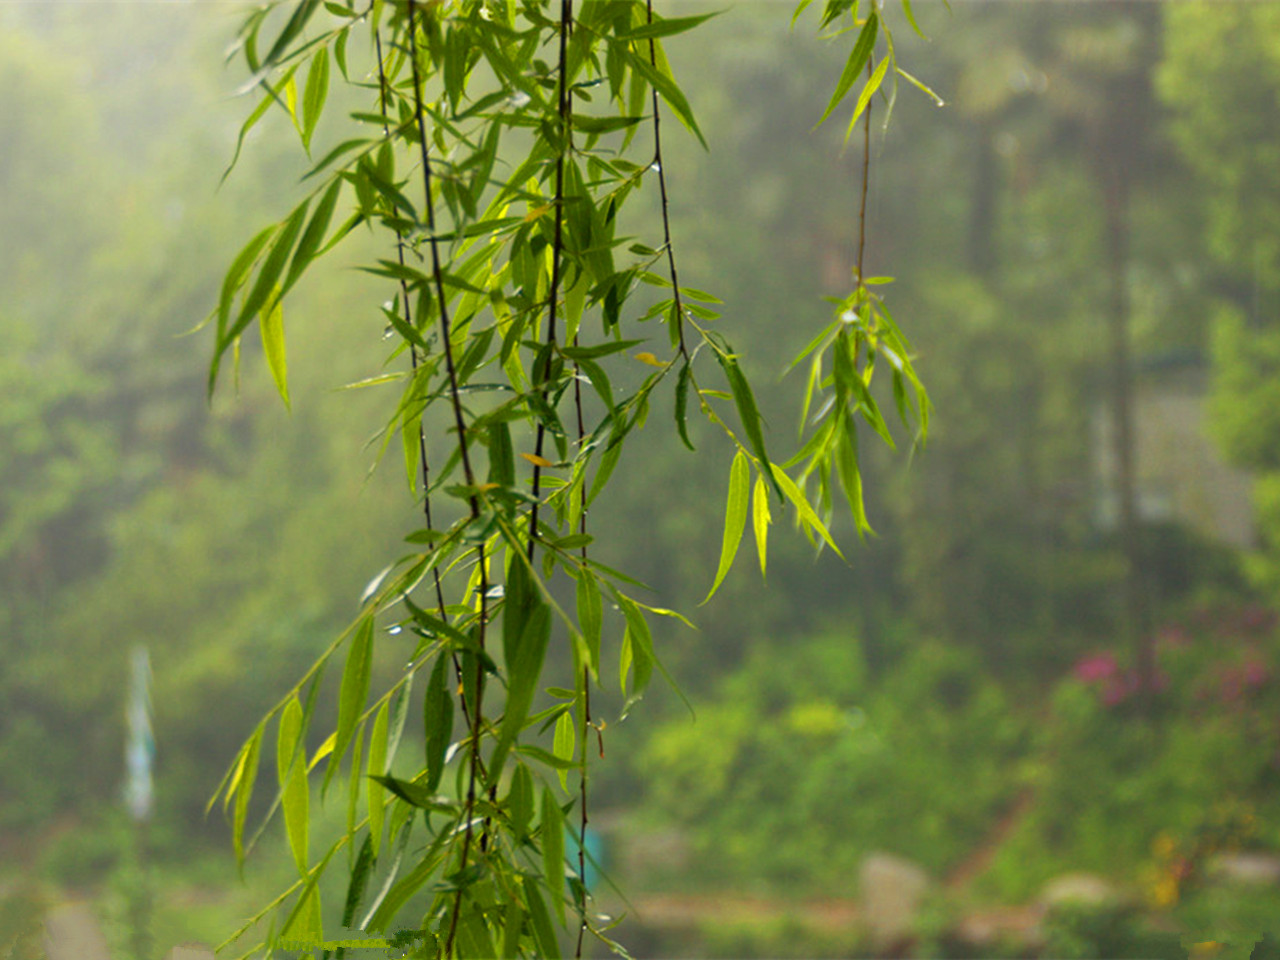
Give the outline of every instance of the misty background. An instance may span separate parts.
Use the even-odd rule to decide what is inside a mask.
[[[592,801],[606,868],[630,902],[600,884],[601,909],[629,915],[617,935],[639,955],[1127,955],[1215,943],[1223,956],[1280,932],[1280,651],[1274,617],[1280,594],[1280,5],[972,2],[917,7],[926,41],[895,20],[899,60],[943,97],[943,108],[903,83],[886,132],[882,99],[874,104],[868,274],[893,276],[885,298],[910,339],[936,410],[927,447],[900,431],[893,451],[868,434],[861,445],[873,537],[859,543],[847,513],[832,518],[847,564],[778,524],[766,583],[747,556],[703,608],[718,557],[728,461],[714,436],[695,432],[696,456],[655,425],[638,437],[593,521],[608,557],[698,624],[654,636],[697,716],[659,688],[621,724],[613,703]],[[158,957],[184,939],[217,943],[292,877],[280,830],[269,830],[240,880],[221,813],[204,807],[252,724],[355,613],[362,586],[395,556],[414,511],[394,449],[375,470],[384,399],[340,386],[384,371],[380,282],[356,272],[362,238],[297,288],[289,318],[292,412],[284,410],[256,349],[207,401],[208,331],[191,333],[214,305],[224,269],[247,238],[290,208],[306,165],[284,113],[263,120],[221,187],[250,100],[231,97],[243,78],[222,62],[242,8],[234,3],[0,3],[0,951],[38,957],[42,917],[67,901],[88,903],[117,958]],[[781,460],[796,448],[802,371],[782,374],[852,282],[862,151],[842,148],[843,122],[813,129],[844,61],[783,3],[739,3],[667,50],[711,147],[676,134],[663,146],[684,279],[719,296]],[[132,650],[150,656],[155,801],[141,841],[122,800]],[[321,143],[362,100],[348,91],[319,126]],[[886,907],[872,889],[902,893]]]

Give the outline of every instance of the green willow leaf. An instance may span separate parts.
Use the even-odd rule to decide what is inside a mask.
[[[507,661],[508,683],[506,707],[499,730],[499,735],[488,764],[488,778],[490,783],[496,782],[507,754],[523,728],[537,688],[551,628],[551,611],[538,597],[521,623],[520,635],[513,652]]]
[[[847,127],[844,140],[847,144],[854,131],[857,121],[878,89],[881,85],[890,62],[887,56],[881,61],[863,87],[856,102],[854,111]]]
[[[287,292],[317,256],[320,250],[340,194],[343,181],[336,177],[322,196],[299,242],[283,284],[283,290]]]
[[[526,884],[523,888],[536,943],[538,947],[538,954],[548,960],[561,960],[562,956],[549,911],[535,884]]]
[[[236,320],[224,334],[218,347],[219,352],[223,352],[231,345],[231,341],[238,337],[268,301],[276,286],[306,217],[309,201],[304,201],[291,214],[280,227],[271,242],[271,248],[258,272],[257,276]]]
[[[367,799],[369,822],[369,837],[371,837],[375,858],[379,852],[384,820],[384,788],[375,777],[386,775],[388,763],[388,729],[389,703],[384,701],[376,714],[370,736],[369,749],[367,788]]]
[[[685,32],[718,15],[720,11],[709,14],[689,17],[662,19],[655,18],[654,21],[616,34],[618,40],[637,41],[661,38]]]
[[[772,520],[768,500],[768,489],[764,481],[763,474],[758,474],[754,485],[752,506],[753,520],[753,530],[757,547],[762,578],[766,576],[768,528]]]
[[[352,640],[344,668],[339,693],[338,716],[334,749],[325,778],[326,785],[340,763],[351,740],[368,695],[372,657],[374,622],[372,616],[366,616],[361,621]]]
[[[518,763],[514,770],[505,804],[511,819],[512,834],[517,842],[522,842],[528,834],[534,811],[534,798],[532,777],[525,763]]]
[[[750,470],[746,454],[740,449],[736,454],[731,466],[722,545],[718,567],[711,589],[702,602],[707,603],[714,595],[730,569],[736,556],[745,527],[748,511]]]
[[[868,16],[851,51],[848,59],[831,98],[817,125],[821,125],[841,102],[865,67],[875,47],[879,22],[877,13],[872,11]]]
[[[646,80],[671,107],[684,126],[694,134],[705,149],[709,149],[686,98],[673,79],[655,67],[642,57],[628,52],[627,59],[633,70]]]
[[[448,686],[448,658],[442,654],[437,657],[427,687],[424,704],[424,726],[426,737],[427,789],[433,791],[437,788],[443,772],[445,756],[452,738],[454,709]]]
[[[519,944],[524,920],[524,912],[520,898],[513,896],[508,899],[504,909],[502,930],[503,936],[500,957],[504,960],[514,960],[520,956]]]
[[[292,697],[282,712],[278,725],[277,764],[282,797],[282,809],[289,845],[300,873],[306,874],[308,861],[309,796],[305,745],[302,741],[303,727],[303,709],[297,697]]]
[[[364,896],[368,881],[376,862],[370,837],[366,835],[351,870],[341,921],[344,928],[354,928],[359,908]]]
[[[567,764],[571,764],[575,753],[576,738],[573,717],[570,712],[564,712],[557,721],[553,741],[553,756]],[[558,775],[562,789],[567,789],[567,768],[557,769]]]
[[[291,409],[287,378],[287,365],[282,302],[278,292],[273,297],[269,306],[260,318],[261,338],[265,356],[272,378],[287,409]]]
[[[305,149],[309,152],[311,140],[323,110],[329,89],[329,55],[327,46],[322,46],[312,57],[304,88],[303,104],[302,141]]]
[[[753,450],[765,471],[770,470],[771,464],[766,451],[762,427],[762,420],[754,395],[731,350],[716,351],[716,356],[726,376],[741,421]],[[783,493],[775,478],[774,483],[781,499]]]
[[[775,481],[783,490],[787,498],[796,508],[801,521],[807,528],[815,531],[840,558],[844,559],[843,555],[824,524],[802,492],[778,465],[774,464],[772,468]]]
[[[675,396],[675,405],[674,414],[678,435],[685,446],[691,451],[695,451],[695,447],[689,438],[687,430],[687,415],[688,393],[691,382],[691,364],[687,362],[682,365],[678,375]]]
[[[578,619],[578,626],[589,650],[591,674],[599,682],[600,653],[603,613],[602,601],[599,588],[594,576],[587,569],[579,571],[576,592],[576,604]]]
[[[228,797],[235,796],[233,820],[233,845],[237,864],[243,868],[244,856],[243,839],[249,803],[258,772],[261,743],[264,731],[263,722],[260,722],[243,750],[237,770],[228,789]]]
[[[544,787],[542,794],[541,811],[541,838],[544,874],[554,910],[561,925],[565,923],[564,897],[565,885],[564,839],[565,827],[563,813],[550,787]]]

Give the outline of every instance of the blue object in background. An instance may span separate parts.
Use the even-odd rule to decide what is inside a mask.
[[[585,858],[583,884],[588,892],[593,892],[606,864],[604,838],[599,832],[588,826],[585,833]],[[569,866],[576,871],[579,860],[579,829],[566,824],[566,841],[565,850]]]

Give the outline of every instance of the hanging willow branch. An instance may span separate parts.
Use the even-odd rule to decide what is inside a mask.
[[[424,525],[406,532],[412,552],[370,584],[355,620],[255,728],[219,787],[239,858],[267,728],[276,725],[279,810],[300,877],[256,918],[275,917],[265,949],[323,941],[319,887],[339,850],[351,850],[342,922],[351,931],[413,930],[425,957],[559,955],[558,927],[577,926],[576,957],[588,933],[621,951],[591,919],[587,871],[590,731],[604,744],[591,702],[606,644],[621,663],[620,695],[629,709],[661,666],[653,626],[678,614],[632,597],[633,581],[591,559],[587,519],[658,389],[674,389],[676,433],[689,448],[689,403],[733,444],[724,540],[711,594],[729,573],[750,511],[763,572],[775,494],[814,542],[830,544],[828,475],[834,470],[864,530],[855,433],[860,419],[891,441],[870,387],[877,357],[887,358],[901,417],[927,427],[928,401],[911,365],[909,347],[863,273],[871,98],[899,71],[881,14],[846,0],[829,0],[820,28],[857,37],[824,119],[853,91],[865,67],[851,126],[865,113],[864,165],[855,290],[799,359],[811,363],[804,405],[823,403],[790,473],[770,459],[755,396],[707,293],[680,285],[663,148],[665,113],[701,142],[704,137],[662,47],[709,17],[661,18],[647,0],[521,5],[468,0],[275,0],[248,15],[238,45],[259,100],[239,140],[275,107],[288,113],[310,154],[334,75],[357,90],[376,77],[375,113],[355,110],[305,177],[315,190],[278,223],[253,236],[227,270],[217,306],[210,389],[228,352],[238,361],[242,336],[256,328],[272,378],[288,402],[282,302],[298,279],[358,227],[384,238],[388,255],[363,266],[397,291],[383,311],[396,353],[409,352],[409,374],[373,376],[358,387],[404,382],[383,433],[403,436],[407,470]],[[309,774],[322,766],[322,788],[345,775],[348,813],[343,835],[316,859],[308,845]],[[308,748],[323,668],[345,647],[332,732],[314,752]],[[621,250],[620,237],[642,232],[627,200],[654,178],[661,201],[661,236]],[[415,645],[395,652],[405,667],[370,704],[375,649],[384,626]],[[412,677],[429,666],[421,728],[406,722]],[[418,772],[403,778],[389,772],[403,742],[420,741]],[[644,346],[639,324],[659,316],[668,324],[669,344]],[[567,684],[543,674],[553,644],[573,663]],[[643,282],[669,288],[669,296],[641,311],[632,296]],[[653,137],[652,158],[631,159],[647,106]],[[630,393],[614,388],[638,360],[650,370]],[[442,404],[450,427],[438,438],[428,436],[429,410]],[[448,445],[448,456],[427,471],[432,440]],[[558,583],[575,588],[573,614],[560,606]],[[569,830],[577,836],[576,856],[564,849]],[[606,598],[620,616],[606,621]]]

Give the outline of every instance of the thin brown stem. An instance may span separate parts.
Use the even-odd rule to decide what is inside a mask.
[[[561,141],[557,155],[555,181],[552,273],[549,291],[548,316],[546,344],[554,344],[556,339],[557,312],[563,253],[564,158],[571,148],[572,130],[571,102],[568,89],[566,48],[572,17],[572,0],[562,0],[559,28],[558,107]],[[531,508],[527,550],[528,560],[533,561],[538,530],[541,466],[535,460],[532,477],[532,494],[534,501]],[[548,385],[553,356],[548,352],[542,370],[536,373],[535,386],[544,402],[549,394]],[[539,419],[536,427],[535,456],[542,460],[546,431],[545,424]]]
[[[684,311],[670,227],[669,208],[665,171],[663,163],[660,119],[661,113],[658,93],[655,87],[652,92],[653,131],[654,135],[654,157],[653,166],[657,172],[660,192],[664,242],[673,291],[674,321],[677,333],[678,353],[688,361],[688,356],[684,336]],[[651,38],[649,42],[649,62],[656,68],[657,62],[655,41]],[[647,22],[651,24],[653,20],[652,0],[646,0]]]
[[[584,664],[582,673],[583,681],[583,707],[581,733],[582,764],[580,774],[580,818],[578,844],[579,908],[580,920],[575,953],[575,960],[580,960],[583,950],[584,938],[588,925],[587,917],[586,858],[586,841],[588,822],[588,739],[590,724],[590,664]],[[584,545],[582,552],[585,561],[586,549]],[[585,517],[582,526],[585,533]]]
[[[873,100],[869,98],[865,110],[862,178],[860,195],[859,230],[856,270],[859,290],[864,287],[864,257],[867,229],[867,201],[869,190],[871,127]],[[867,58],[868,81],[872,75],[874,56]]]
[[[452,346],[447,296],[445,292],[432,198],[431,170],[417,44],[417,6],[415,0],[407,0],[408,53],[412,71],[415,119],[417,127],[433,279],[439,314],[439,331],[448,377],[450,401],[458,437],[459,453],[467,486],[472,490],[467,499],[472,519],[478,519],[481,512],[475,481]],[[479,767],[484,685],[484,671],[481,657],[475,656],[474,704],[471,713],[470,747],[467,792],[463,813],[465,824],[459,871],[466,871],[474,838],[474,815]],[[484,652],[488,593],[485,547],[482,542],[477,548],[477,561],[479,565],[477,640],[480,651]],[[455,897],[443,955],[448,957],[453,950],[464,891],[459,889]]]
[[[433,529],[427,443],[423,419],[420,414],[417,420],[417,441],[422,479],[424,523],[428,529]],[[376,59],[378,64],[379,98],[380,112],[383,118],[383,136],[390,139],[390,127],[387,119],[388,107],[388,83],[385,71],[380,31],[374,30]],[[443,622],[448,620],[440,573],[438,568],[433,568],[432,572],[439,616]],[[399,285],[405,321],[413,326],[409,285],[402,275]],[[406,245],[402,231],[396,226],[395,233],[398,264],[404,269],[406,265],[405,249]],[[411,363],[411,369],[416,376],[420,364],[416,344],[410,343],[409,348]],[[455,657],[455,671],[458,663]]]

